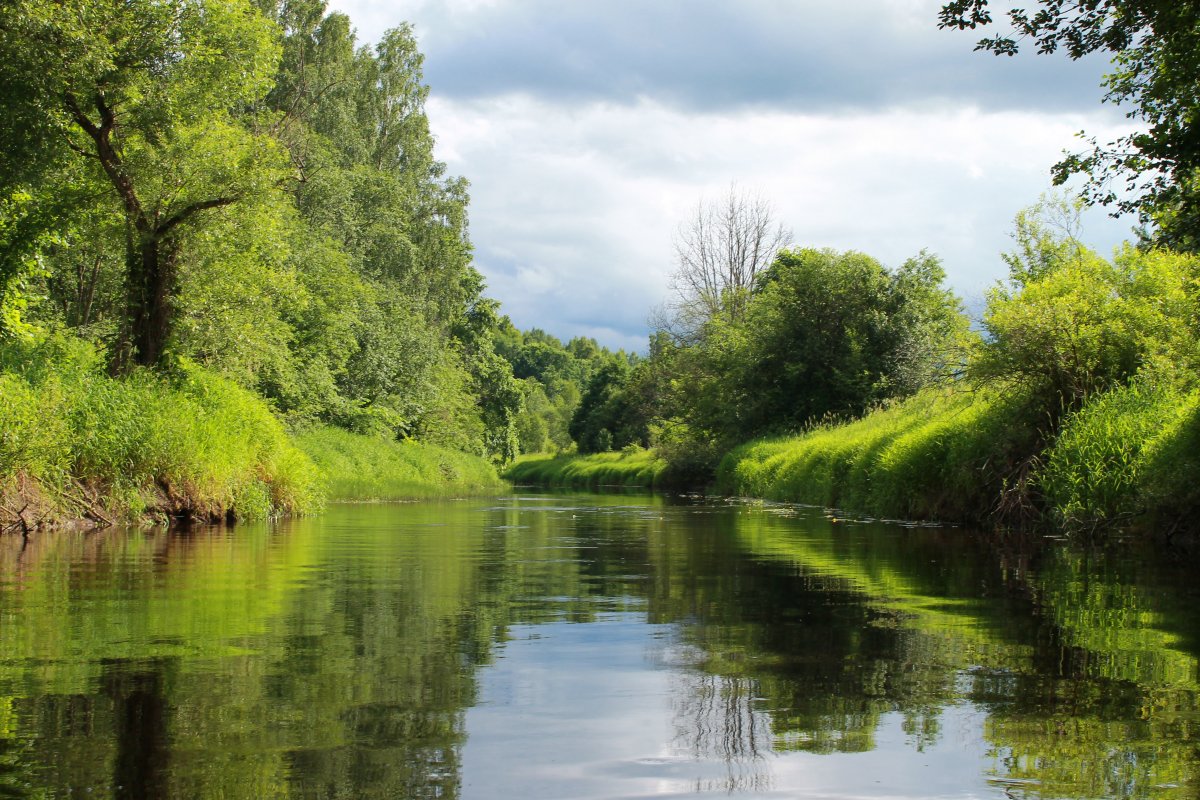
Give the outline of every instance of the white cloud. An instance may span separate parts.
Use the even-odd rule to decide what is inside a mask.
[[[1100,64],[1055,58],[999,59],[971,51],[974,34],[937,31],[935,0],[880,0],[867,4],[747,2],[617,0],[566,5],[549,0],[418,2],[399,12],[388,0],[336,0],[368,42],[405,16],[415,24],[432,90],[428,108],[439,157],[472,182],[471,224],[477,264],[488,279],[489,290],[520,328],[541,327],[559,336],[594,335],[609,346],[643,346],[649,309],[665,299],[675,228],[702,195],[714,196],[735,182],[769,197],[798,244],[862,250],[893,266],[925,247],[942,256],[952,283],[971,299],[999,276],[1012,215],[1049,188],[1049,166],[1079,144],[1073,135],[1082,128],[1108,142],[1122,119],[1098,103]],[[1090,214],[1092,240],[1106,250],[1124,236],[1130,224]]]
[[[609,327],[621,335],[601,337],[612,345],[643,338],[648,311],[665,298],[672,264],[671,235],[700,197],[721,194],[732,180],[769,198],[799,245],[863,250],[892,266],[926,248],[942,256],[953,284],[970,295],[1000,276],[1011,217],[1049,187],[1047,170],[1082,127],[1106,136],[1104,115],[985,112],[977,108],[937,107],[820,115],[762,111],[751,113],[691,113],[644,99],[632,106],[603,103],[563,106],[522,95],[476,101],[431,100],[428,110],[444,156],[472,181],[472,232],[479,266],[488,278],[489,290],[519,327],[539,326],[566,337]],[[1115,242],[1126,227],[1099,216],[1098,234],[1105,248]]]

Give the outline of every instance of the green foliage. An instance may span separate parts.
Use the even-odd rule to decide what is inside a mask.
[[[282,425],[259,398],[212,373],[182,362],[170,377],[139,371],[122,380],[104,376],[95,349],[65,337],[7,343],[0,354],[0,384],[4,391],[4,411],[0,419],[0,479],[9,491],[17,491],[21,480],[33,479],[58,507],[49,511],[51,517],[94,510],[78,504],[83,491],[106,499],[114,515],[152,513],[208,519],[225,517],[258,518],[283,513],[304,513],[320,507],[323,495],[320,478],[310,460],[295,449]]]
[[[1059,186],[1079,174],[1086,178],[1082,195],[1087,201],[1115,206],[1119,212],[1137,211],[1145,221],[1159,223],[1158,242],[1174,247],[1193,247],[1200,238],[1200,194],[1196,192],[1200,153],[1195,130],[1200,72],[1196,3],[1149,0],[1093,0],[1081,3],[1043,0],[1030,9],[1018,7],[1007,12],[1012,32],[982,39],[975,48],[1001,55],[1015,55],[1022,40],[1033,43],[1040,54],[1063,50],[1073,60],[1098,52],[1111,58],[1114,70],[1104,77],[1105,101],[1129,106],[1126,116],[1140,123],[1135,131],[1103,146],[1090,138],[1091,152],[1069,155],[1053,167],[1054,182]],[[956,0],[944,4],[939,15],[940,27],[973,30],[993,23],[988,0]]]
[[[1088,529],[1129,519],[1148,510],[1155,502],[1154,496],[1168,486],[1194,485],[1198,475],[1194,458],[1180,459],[1180,439],[1186,438],[1186,424],[1200,406],[1200,394],[1180,391],[1171,380],[1147,374],[1128,384],[1102,394],[1065,420],[1061,432],[1048,450],[1045,467],[1039,478],[1051,507],[1061,523],[1072,529]]]
[[[87,2],[50,6],[23,0],[6,5],[0,24],[0,56],[6,87],[15,82],[37,86],[36,95],[18,91],[9,98],[17,118],[33,122],[39,180],[86,180],[107,194],[75,195],[69,182],[62,193],[84,203],[81,208],[60,210],[67,225],[74,212],[85,218],[98,203],[107,203],[123,217],[125,225],[122,239],[126,301],[121,334],[133,364],[162,365],[173,321],[180,253],[186,252],[186,234],[222,208],[276,192],[282,173],[282,152],[262,130],[272,121],[254,107],[268,90],[279,52],[272,24],[244,0],[109,3]]]
[[[6,197],[0,193],[0,337],[27,332],[23,316],[28,304],[28,288],[30,280],[41,270],[38,255],[51,236],[40,216],[32,195],[22,188],[10,188]]]
[[[884,398],[907,395],[929,382],[952,357],[950,350],[967,326],[956,298],[941,285],[946,275],[935,258],[922,254],[892,273],[865,254],[810,250],[784,251],[762,279],[762,287],[752,302],[744,332],[744,347],[734,347],[740,370],[735,391],[740,402],[738,430],[742,434],[797,427],[814,418],[831,413],[857,413]]]
[[[618,355],[611,357],[598,368],[589,381],[570,424],[569,431],[582,453],[600,453],[635,445],[645,447],[648,443],[649,433],[645,417],[641,415],[631,388],[635,384],[631,377],[637,370],[624,357]]]
[[[436,161],[424,107],[428,94],[415,37],[407,25],[386,32],[372,48],[358,48],[350,21],[318,0],[251,3],[247,0],[145,0],[116,6],[93,1],[53,7],[23,0],[0,10],[0,76],[12,108],[0,125],[25,129],[4,139],[0,215],[0,309],[8,331],[63,328],[106,349],[106,361],[123,370],[140,363],[168,373],[180,361],[189,361],[262,395],[292,424],[330,423],[387,437],[413,437],[505,461],[514,456],[523,392],[491,345],[498,322],[472,259],[466,224],[467,186]]]
[[[1058,523],[1071,530],[1092,531],[1122,523],[1170,530],[1190,525],[1200,507],[1200,395],[1192,378],[1159,369],[1143,371],[1129,383],[1099,395],[1065,420],[1061,432],[1049,448],[1039,479]]]
[[[591,489],[615,486],[649,488],[661,487],[669,483],[667,473],[668,463],[653,451],[630,445],[618,452],[601,452],[588,455],[522,456],[504,471],[503,476],[512,483],[555,488]]]
[[[846,509],[859,513],[898,518],[982,521],[994,512],[1015,467],[1030,445],[1028,414],[1023,397],[959,389],[928,389],[901,403],[874,411],[854,422],[821,426],[798,436],[759,440],[736,448],[722,460],[717,472],[718,491]]]
[[[419,442],[390,440],[375,436],[365,436],[326,426],[311,429],[297,436],[296,443],[322,471],[328,483],[330,498],[337,500],[393,500],[495,494],[507,487],[498,477],[492,464],[480,457]]]
[[[1144,365],[1160,360],[1187,364],[1194,356],[1196,308],[1193,289],[1200,263],[1195,258],[1161,251],[1140,252],[1127,246],[1109,263],[1087,252],[1047,270],[1041,277],[1014,289],[997,288],[991,295],[984,325],[989,335],[970,366],[970,373],[980,381],[999,379],[1033,387],[1050,418],[1078,407],[1091,394],[1122,384]]]
[[[649,412],[636,397],[638,389],[629,390],[625,383],[635,377],[627,372],[618,377],[613,371],[629,366],[630,360],[623,352],[614,354],[588,338],[575,338],[565,344],[550,334],[537,328],[524,332],[516,330],[508,319],[498,320],[493,339],[495,351],[510,364],[514,376],[523,381],[524,404],[515,421],[520,452],[563,452],[578,446],[584,450],[598,447],[600,438],[604,439],[609,450],[618,441],[621,446],[635,440],[645,444],[644,424],[633,417]],[[594,379],[600,381],[587,398],[588,408],[580,408]],[[599,432],[611,428],[619,432],[602,437]],[[606,369],[610,370],[601,378],[596,376]],[[579,443],[581,435],[589,444]]]
[[[713,468],[720,453],[745,440],[768,433],[800,430],[813,420],[835,415],[856,415],[884,399],[908,396],[923,386],[959,370],[969,337],[958,299],[943,286],[944,273],[936,259],[923,253],[893,272],[863,253],[800,249],[781,252],[772,266],[761,275],[739,318],[712,317],[697,344],[677,343],[661,337],[649,358],[659,401],[653,417],[656,442],[684,472],[699,476]]]

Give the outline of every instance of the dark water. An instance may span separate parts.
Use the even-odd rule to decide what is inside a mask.
[[[694,795],[808,798],[1180,798],[1197,796],[1200,743],[1197,661],[1200,633],[1196,558],[1185,552],[1116,547],[1097,553],[1058,544],[999,542],[959,530],[832,522],[813,510],[610,496],[528,497],[443,503],[339,507],[317,520],[186,533],[117,531],[0,538],[0,797],[345,798],[627,798]]]

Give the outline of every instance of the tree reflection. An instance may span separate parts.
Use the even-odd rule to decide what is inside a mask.
[[[673,703],[675,734],[674,746],[694,760],[715,760],[725,766],[724,778],[697,779],[694,791],[765,791],[773,788],[772,776],[767,758],[773,751],[770,717],[756,707],[757,687],[754,681],[740,677],[715,675],[696,671],[680,673],[674,680]]]
[[[1200,726],[1195,645],[1200,639],[1195,586],[1186,566],[1136,548],[1095,553],[1058,545],[984,540],[964,532],[830,523],[819,516],[795,518],[768,508],[648,505],[616,497],[577,503],[556,500],[504,501],[486,509],[453,504],[341,509],[333,520],[190,534],[133,532],[37,537],[24,549],[0,539],[0,796],[90,796],[454,798],[460,796],[467,710],[478,701],[477,675],[516,626],[593,622],[607,614],[636,612],[674,632],[651,658],[671,675],[674,748],[681,757],[723,770],[694,780],[694,791],[757,792],[773,789],[772,764],[781,752],[852,753],[874,749],[885,720],[897,720],[914,753],[940,742],[947,707],[966,703],[987,713],[982,733],[991,749],[991,775],[1017,797],[1186,797],[1195,790]]]

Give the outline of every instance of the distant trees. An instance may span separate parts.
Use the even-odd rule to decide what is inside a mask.
[[[924,253],[892,271],[862,253],[809,249],[783,250],[768,269],[761,273],[740,317],[720,314],[707,324],[701,341],[674,349],[670,356],[672,378],[669,407],[661,426],[669,433],[686,431],[685,438],[674,442],[676,449],[719,450],[757,435],[796,430],[827,415],[854,415],[885,399],[904,396],[945,375],[961,369],[968,325],[956,297],[943,286],[944,273],[936,259]]]
[[[622,390],[634,359],[622,351],[612,352],[588,338],[576,337],[565,343],[542,330],[517,331],[507,319],[501,321],[496,350],[512,365],[513,374],[522,382],[525,405],[515,422],[521,452],[564,452],[576,447],[583,452],[601,451],[623,446],[632,440],[625,429],[638,424],[625,419],[631,409],[613,400],[612,392]],[[643,432],[637,439],[644,443],[647,435]]]
[[[649,398],[644,394],[648,373],[652,366],[644,360],[631,360],[618,353],[603,361],[592,375],[570,424],[569,430],[580,451],[586,453],[620,450],[628,446],[648,447],[650,443],[649,422],[656,409],[655,398]]]
[[[1085,201],[1113,206],[1118,212],[1135,212],[1157,228],[1152,234],[1157,242],[1178,249],[1196,250],[1200,243],[1200,60],[1194,56],[1200,48],[1199,5],[1195,0],[1092,0],[1070,4],[1059,0],[1039,0],[1032,9],[1016,8],[1006,13],[1012,30],[979,40],[976,49],[1013,56],[1024,42],[1045,54],[1063,51],[1073,60],[1097,52],[1111,55],[1114,70],[1105,77],[1106,101],[1130,105],[1126,115],[1145,127],[1102,146],[1091,138],[1092,151],[1068,156],[1053,167],[1054,182],[1060,185],[1076,174],[1087,178],[1082,191]],[[944,4],[939,14],[940,28],[977,30],[995,23],[988,0],[956,0]]]
[[[926,385],[962,376],[974,340],[958,298],[944,285],[945,274],[937,258],[924,252],[891,270],[862,252],[808,249],[772,249],[786,237],[763,203],[749,204],[733,193],[723,207],[702,209],[691,232],[722,231],[699,247],[694,236],[682,241],[680,264],[692,282],[683,284],[675,314],[652,336],[647,358],[608,360],[591,376],[569,430],[583,453],[650,444],[670,463],[674,481],[704,481],[729,447],[758,436],[796,431],[822,420],[855,416],[882,402],[911,395]],[[717,257],[713,241],[751,243],[722,251],[747,256],[731,263]],[[749,218],[756,222],[734,235],[732,222]],[[770,263],[760,262],[765,251],[773,252]]]

